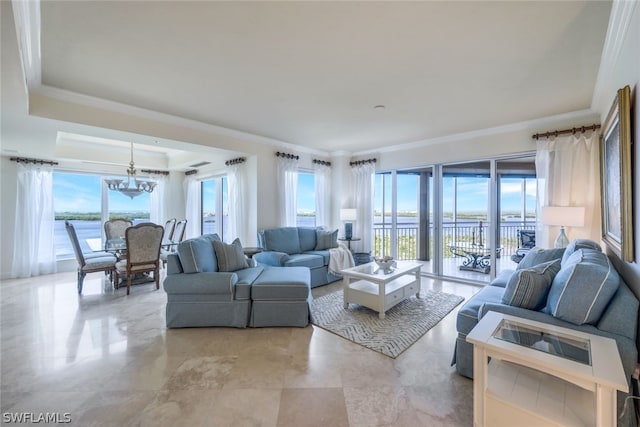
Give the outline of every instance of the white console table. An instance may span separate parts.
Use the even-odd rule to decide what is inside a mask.
[[[593,426],[604,427],[615,426],[617,422],[616,390],[628,392],[627,383],[615,341],[608,338],[489,311],[467,336],[467,341],[474,345],[474,427],[491,426]]]

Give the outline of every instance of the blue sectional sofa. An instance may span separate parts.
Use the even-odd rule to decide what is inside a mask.
[[[289,326],[303,327],[309,325],[309,307],[312,302],[309,268],[289,267],[249,266],[238,242],[231,245],[223,245],[216,233],[182,241],[175,252],[167,256],[167,273],[163,286],[167,294],[166,321],[167,328],[222,326],[242,328],[246,327]]]
[[[457,336],[453,361],[459,374],[473,379],[473,345],[466,341],[466,336],[487,312],[493,311],[611,338],[616,341],[625,373],[629,381],[638,361],[636,341],[639,301],[624,282],[598,244],[589,240],[576,240],[565,249],[531,249],[522,260],[515,271],[509,270],[501,272],[497,278],[467,301],[457,314]],[[618,426],[636,426],[635,418],[629,409]],[[618,411],[621,412],[626,394],[618,392]],[[523,283],[525,288],[535,281],[537,288],[518,289]]]
[[[330,232],[321,228],[309,227],[281,227],[261,230],[258,234],[258,242],[263,251],[253,257],[260,265],[269,266],[292,267],[309,267],[311,276],[311,288],[321,286],[341,279],[341,277],[328,272],[329,259],[329,249],[337,246],[337,230]]]

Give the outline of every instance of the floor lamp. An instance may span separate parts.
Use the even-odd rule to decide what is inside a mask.
[[[542,224],[550,226],[560,226],[560,232],[554,243],[555,248],[564,248],[569,244],[569,240],[565,232],[565,227],[583,227],[585,218],[585,207],[554,206],[548,206],[542,208]]]

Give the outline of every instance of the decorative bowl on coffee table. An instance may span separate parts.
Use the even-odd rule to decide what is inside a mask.
[[[388,256],[384,256],[386,257],[374,257],[374,261],[378,266],[379,268],[383,270],[384,273],[389,273],[393,271],[393,267],[395,266],[395,261],[392,257]]]

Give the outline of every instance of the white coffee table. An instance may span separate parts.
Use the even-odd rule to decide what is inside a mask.
[[[490,426],[495,427],[519,425],[552,426],[579,426],[590,425],[601,427],[617,425],[616,390],[627,392],[628,388],[617,345],[613,339],[494,312],[488,312],[467,336],[467,341],[474,345],[474,427]]]
[[[348,308],[349,303],[359,304],[377,311],[380,319],[385,319],[385,312],[406,298],[414,294],[419,298],[420,286],[420,274],[421,264],[414,262],[398,261],[396,266],[391,272],[385,273],[373,262],[340,271],[343,277],[344,309]]]

